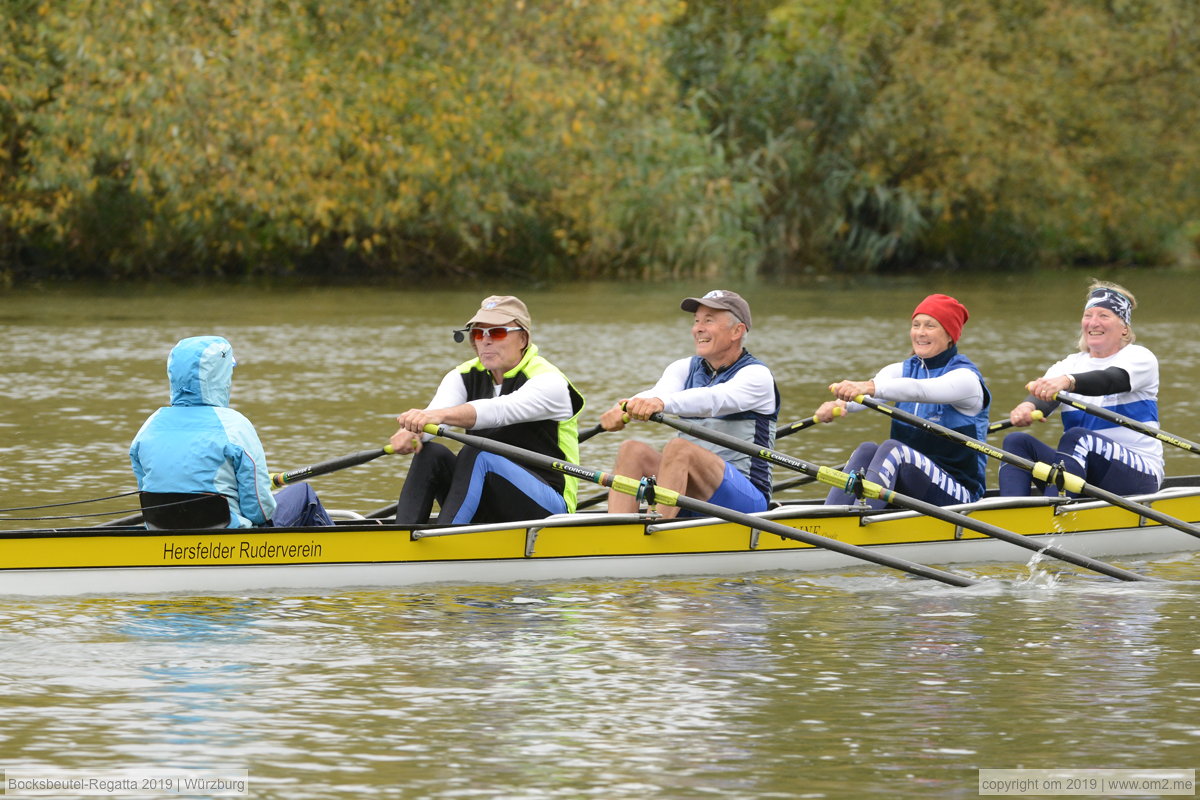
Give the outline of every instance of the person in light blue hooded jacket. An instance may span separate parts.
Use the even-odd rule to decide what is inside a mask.
[[[158,409],[146,420],[130,445],[130,460],[140,491],[160,493],[219,493],[230,503],[230,528],[259,526],[326,525],[332,523],[308,484],[294,484],[273,495],[263,447],[252,423],[243,414],[229,407],[233,370],[236,364],[232,346],[224,337],[209,335],[184,338],[174,346],[167,360],[172,405]]]

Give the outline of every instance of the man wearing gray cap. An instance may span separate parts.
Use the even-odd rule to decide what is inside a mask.
[[[476,355],[446,374],[426,409],[410,409],[396,418],[401,427],[389,440],[396,453],[416,453],[400,496],[396,519],[397,524],[428,523],[435,498],[441,507],[436,522],[443,525],[524,520],[571,512],[575,509],[577,479],[555,471],[527,468],[508,459],[465,446],[457,454],[423,434],[424,424],[445,424],[468,429],[473,434],[578,464],[577,419],[585,400],[559,369],[538,354],[538,348],[531,340],[531,319],[525,304],[514,296],[489,296],[462,329],[455,332],[456,342],[468,337]]]
[[[622,430],[628,420],[645,420],[659,412],[690,418],[703,426],[741,438],[760,447],[772,448],[781,400],[770,369],[744,349],[743,342],[752,324],[748,303],[735,292],[714,289],[701,297],[685,297],[679,308],[694,314],[692,332],[697,355],[670,363],[655,386],[619,402],[599,418],[604,430]],[[765,510],[771,496],[771,463],[681,433],[660,451],[643,442],[628,439],[620,445],[614,473],[635,478],[655,476],[658,484],[696,499],[748,513]],[[610,490],[608,508],[613,513],[637,511],[637,498]],[[660,507],[661,516],[669,518],[680,513],[677,507]]]

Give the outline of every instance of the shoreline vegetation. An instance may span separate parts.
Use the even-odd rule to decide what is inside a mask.
[[[894,274],[934,269],[981,272],[1108,265],[1196,267],[1200,233],[1200,4],[1187,0],[1099,3],[1092,0],[694,0],[595,0],[585,3],[364,0],[360,3],[248,0],[178,3],[7,0],[0,13],[0,289],[63,282],[308,280],[341,283],[396,280],[776,280],[831,274]]]

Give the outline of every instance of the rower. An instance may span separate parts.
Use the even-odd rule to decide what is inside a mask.
[[[716,289],[700,297],[685,297],[679,308],[693,314],[692,334],[696,355],[669,363],[655,386],[618,402],[601,416],[600,425],[611,431],[623,429],[627,420],[647,420],[657,413],[675,414],[699,420],[701,424],[765,448],[773,447],[781,399],[770,369],[743,347],[752,323],[749,305],[737,292]],[[660,450],[638,440],[629,439],[620,444],[614,473],[639,478],[655,476],[658,485],[706,502],[750,514],[767,509],[771,493],[771,470],[768,462],[683,433]],[[638,511],[638,498],[610,490],[608,506],[609,513],[628,513]],[[657,510],[665,519],[679,515],[679,507],[662,505]]]
[[[1029,427],[1037,410],[1047,417],[1060,405],[1054,398],[1060,391],[1153,428],[1159,427],[1157,397],[1159,374],[1157,358],[1149,349],[1136,344],[1130,316],[1137,303],[1132,293],[1118,284],[1096,281],[1090,285],[1080,325],[1079,350],[1048,368],[1042,377],[1026,385],[1030,395],[1009,413],[1014,426]],[[1054,449],[1027,433],[1012,433],[1004,439],[1003,449],[1030,460],[1063,465],[1067,471],[1104,490],[1122,495],[1157,492],[1164,475],[1163,449],[1160,440],[1121,427],[1112,421],[1072,408],[1065,408],[1062,414],[1064,432]],[[1026,470],[1006,464],[999,471],[1000,494],[1010,496],[1027,496],[1033,487],[1048,495],[1058,494],[1058,487],[1033,478]]]
[[[836,411],[853,412],[865,407],[851,401],[858,396],[869,396],[876,400],[896,401],[900,410],[936,422],[973,439],[986,439],[990,394],[978,367],[956,347],[969,315],[965,306],[950,295],[931,294],[918,303],[910,317],[909,336],[913,355],[883,367],[869,381],[841,380],[829,386],[837,399],[820,405],[814,416],[826,424],[837,418]],[[893,420],[889,438],[880,443],[862,442],[849,457],[845,469],[848,474],[862,470],[869,481],[917,499],[940,506],[977,501],[985,491],[986,456],[911,425]],[[834,487],[827,495],[826,504],[845,505],[860,500],[869,507],[880,509],[888,506],[885,500],[856,498],[854,493]]]
[[[409,525],[428,522],[435,499],[439,503],[438,525],[515,521],[572,512],[576,503],[577,479],[558,472],[525,467],[507,458],[464,446],[457,455],[422,432],[426,424],[445,424],[472,430],[473,434],[574,463],[578,462],[577,419],[584,406],[584,398],[558,368],[542,356],[532,340],[530,315],[524,302],[513,296],[487,296],[463,329],[454,332],[456,341],[469,340],[475,356],[445,374],[431,402],[423,409],[410,409],[397,417],[400,428],[389,440],[395,453],[415,453],[399,499],[395,523]]]
[[[143,514],[148,528],[182,528],[333,525],[309,484],[294,484],[273,495],[263,447],[254,426],[243,414],[229,407],[233,370],[237,363],[230,343],[222,336],[194,336],[180,340],[171,351],[166,362],[172,403],[155,411],[144,423],[129,448],[131,463],[142,497]],[[228,511],[221,514],[220,504],[214,497],[223,499]]]

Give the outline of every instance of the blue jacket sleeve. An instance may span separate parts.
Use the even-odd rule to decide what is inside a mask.
[[[271,518],[275,512],[276,502],[271,492],[270,477],[262,444],[252,424],[241,414],[231,409],[219,409],[229,440],[226,450],[226,458],[232,469],[232,474],[228,476],[231,491],[237,495],[240,515],[254,525],[261,525]]]

